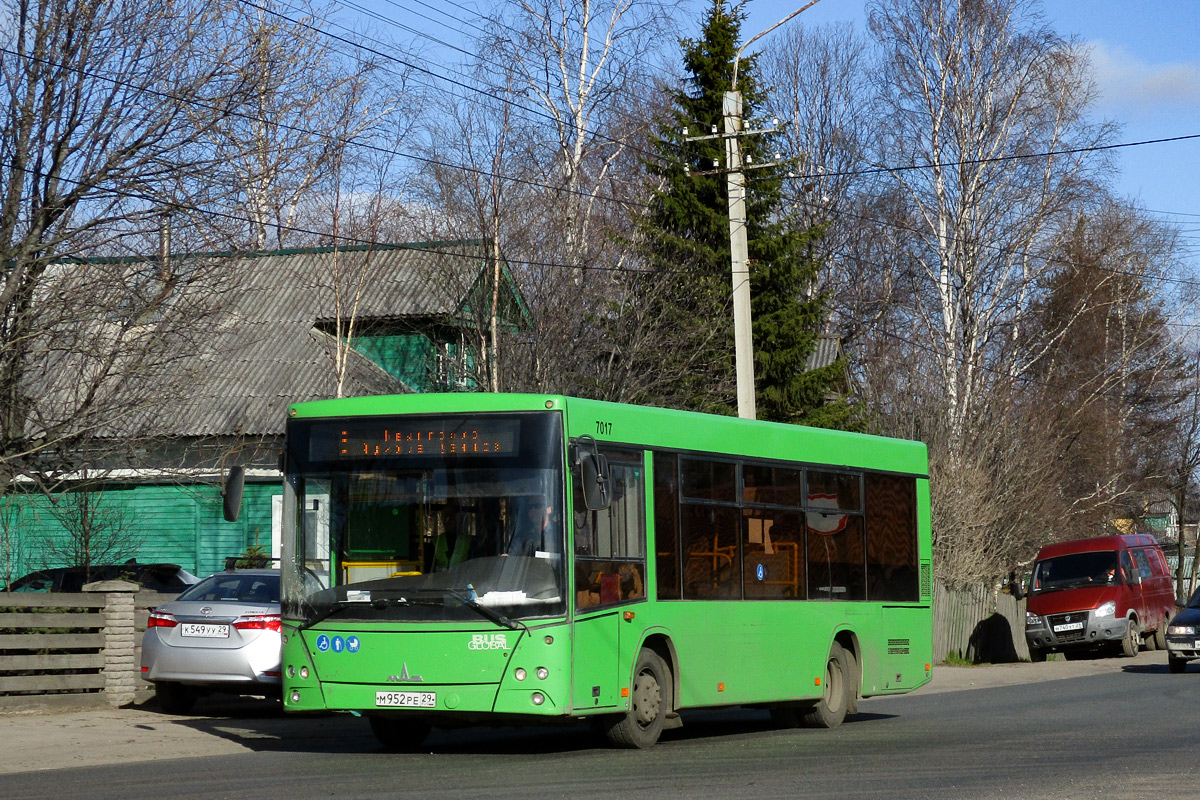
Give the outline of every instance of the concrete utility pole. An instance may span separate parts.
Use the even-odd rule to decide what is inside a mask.
[[[745,419],[756,419],[756,414],[749,263],[746,229],[746,195],[739,136],[742,132],[742,97],[740,91],[731,91],[724,94],[723,113],[726,155],[727,190],[731,255],[731,270],[735,347],[735,368],[737,391],[738,417]]]
[[[748,248],[746,230],[745,186],[740,141],[742,133],[742,95],[737,89],[738,69],[742,53],[754,42],[815,4],[818,0],[811,1],[750,39],[738,50],[734,60],[731,90],[724,95],[723,114],[727,162],[727,185],[731,254],[731,277],[732,281],[738,416],[744,419],[756,419],[756,394],[754,380],[754,360]]]

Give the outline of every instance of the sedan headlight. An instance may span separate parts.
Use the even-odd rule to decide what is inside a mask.
[[[1116,607],[1114,601],[1109,601],[1097,608],[1094,613],[1097,618],[1109,617],[1115,614]]]
[[[1193,625],[1170,625],[1167,632],[1172,635],[1191,636],[1195,636],[1196,632],[1196,627]]]

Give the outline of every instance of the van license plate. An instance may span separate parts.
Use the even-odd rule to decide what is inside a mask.
[[[1053,630],[1057,633],[1076,630],[1081,630],[1085,627],[1083,622],[1074,622],[1072,623],[1067,623],[1054,626]]]
[[[436,692],[396,691],[376,691],[376,707],[435,708],[436,704]]]

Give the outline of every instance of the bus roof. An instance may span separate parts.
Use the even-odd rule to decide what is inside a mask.
[[[921,442],[780,423],[747,420],[726,416],[622,404],[556,395],[489,393],[425,393],[417,394],[344,398],[293,404],[289,416],[296,419],[350,416],[381,416],[407,414],[479,413],[558,410],[564,413],[568,437],[590,435],[599,442],[785,460],[855,468],[871,468],[926,477],[928,473],[926,446]]]

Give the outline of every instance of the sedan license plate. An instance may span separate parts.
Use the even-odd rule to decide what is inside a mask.
[[[401,691],[376,691],[376,707],[435,708],[436,703],[436,692]]]
[[[1053,629],[1055,633],[1077,630],[1082,630],[1084,626],[1084,622],[1073,622],[1053,626]]]
[[[229,626],[225,624],[201,623],[182,623],[180,626],[180,632],[182,637],[209,638],[229,638]]]

